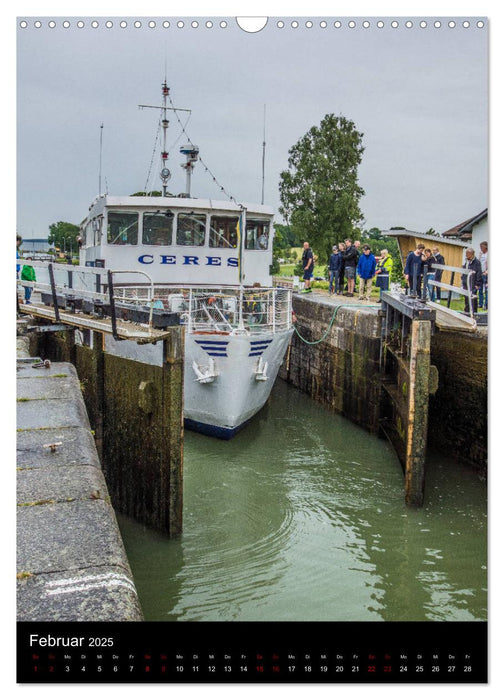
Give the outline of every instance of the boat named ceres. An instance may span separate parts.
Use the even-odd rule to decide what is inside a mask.
[[[187,427],[222,438],[230,438],[252,418],[267,401],[292,334],[291,290],[272,287],[271,269],[273,234],[273,209],[263,205],[194,198],[190,194],[190,177],[200,149],[190,144],[180,149],[186,157],[187,184],[185,192],[178,196],[170,196],[165,185],[170,175],[165,162],[168,155],[164,147],[161,153],[163,192],[162,196],[120,196],[100,195],[93,201],[81,226],[80,243],[80,266],[107,268],[114,271],[114,293],[126,300],[142,297],[155,308],[177,313],[185,329],[184,416]],[[168,89],[164,82],[161,118],[165,130]]]

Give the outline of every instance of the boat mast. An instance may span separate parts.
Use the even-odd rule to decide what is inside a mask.
[[[102,155],[103,133],[103,124],[102,122],[100,129],[100,140],[99,161],[99,180],[98,195],[101,195],[102,191],[101,189],[102,167]]]
[[[265,166],[265,159],[266,137],[266,105],[264,105],[263,128],[263,133],[262,156],[262,189],[261,204],[264,204],[264,188]]]
[[[163,103],[161,106],[145,105],[139,105],[140,109],[148,108],[159,109],[161,110],[162,114],[161,124],[163,129],[163,142],[161,155],[162,167],[160,174],[162,182],[162,192],[163,196],[168,196],[167,183],[171,177],[171,173],[166,165],[169,155],[166,144],[167,131],[169,126],[169,121],[167,118],[167,111],[179,111],[192,112],[188,109],[168,107],[167,104],[167,100],[169,96],[170,88],[168,87],[165,79],[162,85],[162,91]]]

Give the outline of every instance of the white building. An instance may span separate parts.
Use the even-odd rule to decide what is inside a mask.
[[[488,244],[489,238],[488,215],[488,209],[485,209],[475,216],[442,233],[442,237],[446,238],[457,239],[474,248],[477,257],[480,251],[480,243],[485,240]]]

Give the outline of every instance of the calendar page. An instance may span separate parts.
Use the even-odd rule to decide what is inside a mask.
[[[21,684],[334,684],[481,684],[487,682],[488,558],[487,549],[489,34],[487,16],[309,15],[256,16],[54,15],[42,12],[16,16],[17,104],[17,568],[16,572],[17,682]]]

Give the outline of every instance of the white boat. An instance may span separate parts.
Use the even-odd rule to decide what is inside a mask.
[[[263,205],[193,198],[190,194],[191,173],[198,158],[199,149],[192,144],[179,149],[186,158],[186,191],[177,196],[168,195],[167,184],[170,174],[166,166],[168,155],[165,149],[169,90],[164,82],[162,113],[163,137],[161,178],[162,196],[120,196],[100,195],[93,201],[81,226],[79,266],[114,270],[114,294],[126,301],[144,296],[146,304],[178,314],[185,329],[184,418],[188,428],[223,438],[230,438],[252,418],[267,401],[293,331],[292,322],[291,291],[272,287],[271,273],[273,234],[273,209]],[[149,280],[147,284],[139,285],[139,276]]]

